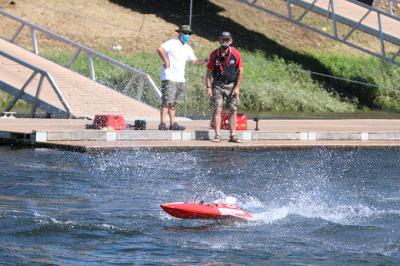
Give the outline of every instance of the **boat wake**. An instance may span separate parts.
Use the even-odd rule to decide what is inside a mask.
[[[256,223],[260,223],[271,224],[293,216],[309,219],[317,219],[339,224],[344,225],[362,225],[371,221],[371,220],[389,216],[393,216],[400,217],[400,210],[394,209],[378,209],[378,208],[359,203],[355,204],[331,204],[321,201],[309,201],[299,200],[295,202],[283,203],[276,203],[272,201],[265,203],[255,198],[249,198],[247,199],[242,199],[239,203],[242,208],[252,213],[254,217],[250,220]]]

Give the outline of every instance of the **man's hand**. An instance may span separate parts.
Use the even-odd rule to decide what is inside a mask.
[[[199,59],[191,61],[194,63],[192,64],[199,65],[207,64],[209,60],[208,58],[204,59]]]
[[[206,90],[206,95],[209,97],[213,96],[212,95],[212,88],[211,87],[207,87]]]
[[[168,62],[164,63],[163,65],[165,69],[169,68],[170,66],[169,60]]]
[[[236,86],[233,88],[232,95],[237,96],[238,96],[240,92],[240,88],[237,86]]]

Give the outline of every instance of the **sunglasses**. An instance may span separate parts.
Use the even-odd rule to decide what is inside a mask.
[[[191,35],[191,33],[189,32],[183,31],[179,32],[182,33],[184,35]]]

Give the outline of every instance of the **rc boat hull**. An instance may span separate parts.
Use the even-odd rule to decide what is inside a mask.
[[[181,202],[174,203],[169,203],[161,204],[160,207],[166,212],[172,216],[182,219],[217,219],[215,220],[224,219],[251,219],[253,216],[249,213],[242,210],[236,204],[216,203],[203,203]]]

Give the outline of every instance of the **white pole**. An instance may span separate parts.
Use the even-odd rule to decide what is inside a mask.
[[[187,104],[188,98],[189,80],[188,76],[186,73],[186,78],[185,95],[185,104],[184,113],[184,117],[187,117]],[[193,4],[193,0],[190,0],[190,8],[189,21],[189,25],[191,29],[192,23],[192,18]]]
[[[190,0],[190,8],[189,23],[190,28],[192,24],[192,18],[193,4],[193,0]]]

